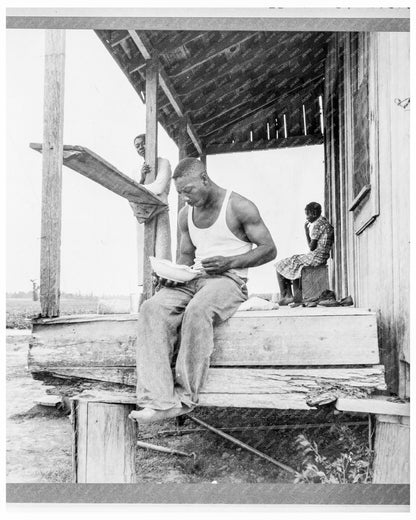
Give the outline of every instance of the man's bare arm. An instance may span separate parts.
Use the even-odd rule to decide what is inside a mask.
[[[264,223],[256,206],[249,200],[242,197],[233,202],[233,212],[237,217],[246,236],[249,241],[257,246],[257,247],[250,251],[241,255],[226,257],[219,256],[201,261],[206,272],[211,274],[224,272],[229,269],[234,269],[260,266],[274,259],[277,253],[276,247],[269,231]]]
[[[163,158],[158,158],[157,165],[157,175],[155,180],[151,183],[145,185],[145,188],[159,196],[164,193],[169,193],[169,189],[172,173],[170,164],[168,160]],[[147,167],[147,173],[151,172],[150,171],[150,167],[146,164],[144,164],[142,170],[142,176],[143,174],[143,169]]]
[[[177,262],[179,264],[191,266],[194,264],[195,256],[195,247],[191,240],[188,228],[187,213],[188,209],[185,205],[181,210],[178,216],[178,223],[180,231],[180,237],[179,256]]]

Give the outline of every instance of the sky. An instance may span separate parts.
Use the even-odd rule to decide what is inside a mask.
[[[44,51],[44,32],[40,30],[16,30],[6,32],[7,101],[6,244],[6,291],[11,292],[31,289],[30,279],[39,279],[42,156],[28,147],[30,142],[42,142]],[[124,75],[93,31],[70,31],[66,33],[64,144],[86,146],[126,174],[135,177],[141,169],[141,160],[133,148],[133,137],[145,129],[145,107]],[[61,268],[61,291],[99,294],[132,294],[137,291],[137,269],[136,222],[127,201],[70,169],[63,167]],[[257,206],[277,245],[278,259],[307,250],[303,229],[305,204],[314,200],[323,204],[324,176],[323,146],[307,147],[209,156],[207,163],[208,173],[214,181],[251,199]],[[249,291],[254,292],[276,292],[277,284],[273,262],[249,271]],[[174,168],[178,161],[178,149],[160,126],[158,156],[166,157]],[[172,187],[169,200],[174,251],[176,235],[176,190]]]

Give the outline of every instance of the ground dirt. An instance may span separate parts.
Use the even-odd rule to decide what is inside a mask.
[[[65,409],[36,405],[36,400],[48,394],[68,396],[93,386],[91,382],[84,382],[81,388],[69,383],[59,386],[34,380],[28,371],[26,363],[28,349],[29,331],[14,332],[7,330],[7,483],[72,482],[71,440],[72,429],[68,413]],[[293,482],[294,475],[235,444],[208,431],[186,418],[184,424],[179,426],[174,418],[164,423],[139,427],[139,440],[186,452],[193,456],[187,457],[137,448],[137,482],[169,482],[182,483],[205,482],[230,483]],[[329,424],[321,428],[303,429],[303,423],[313,423],[340,422],[340,416],[334,417],[332,411],[296,412],[266,410],[210,408],[197,408],[192,415],[218,428],[249,427],[249,430],[227,432],[297,471],[301,469],[303,460],[296,442],[297,435],[304,434],[326,452],[338,456],[343,447],[338,435]],[[358,442],[366,443],[366,428],[354,426]],[[268,428],[286,424],[298,425],[291,429],[277,430]],[[341,420],[352,420],[343,415]]]
[[[45,388],[41,382],[33,380],[27,370],[26,362],[28,347],[28,336],[9,336],[6,344],[7,352],[7,403],[6,407],[7,419],[7,482],[22,483],[57,482],[71,482],[71,426],[67,416],[55,408],[36,405],[35,401],[45,395]]]

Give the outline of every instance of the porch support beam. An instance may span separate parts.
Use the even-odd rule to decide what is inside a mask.
[[[179,139],[178,143],[179,151],[179,161],[183,159],[187,156],[186,148],[187,142],[187,127],[188,119],[186,115],[180,120],[179,127]],[[180,238],[179,219],[177,222],[177,236],[176,257],[177,261],[179,257],[180,247]],[[177,208],[178,215],[182,208],[184,207],[185,203],[182,196],[178,194],[178,210]]]
[[[160,85],[175,111],[178,116],[181,117],[185,116],[185,110],[168,76],[162,67],[159,66],[159,79]],[[130,36],[145,59],[148,60],[152,58],[155,54],[155,52],[152,48],[146,36],[142,34],[139,36],[135,30],[129,30]],[[191,121],[188,120],[187,125],[187,132],[199,154],[203,154],[203,147],[196,131],[193,126]]]
[[[153,182],[156,178],[157,166],[157,126],[158,122],[157,117],[157,95],[159,71],[159,64],[158,57],[154,56],[152,59],[148,59],[146,65],[146,142],[145,161],[150,167],[150,173],[146,175],[146,184]],[[149,256],[155,256],[157,217],[156,217],[145,223],[144,236],[143,281],[143,299],[145,300],[151,297],[153,293],[151,270]]]
[[[62,188],[63,135],[64,99],[65,45],[65,30],[47,29],[45,33],[45,65],[43,131],[42,191],[41,242],[40,275],[40,291],[41,313],[42,317],[54,317],[59,316],[60,293],[60,248],[61,244]]]

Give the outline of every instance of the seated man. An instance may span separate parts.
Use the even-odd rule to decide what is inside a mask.
[[[302,298],[300,284],[301,271],[304,266],[315,266],[324,265],[329,257],[334,239],[334,233],[332,225],[321,214],[321,205],[315,202],[311,202],[305,206],[305,212],[307,221],[305,224],[305,233],[310,252],[306,254],[298,254],[281,260],[275,264],[281,297],[279,305],[287,305],[291,303],[301,303]],[[293,281],[293,295],[291,288],[291,281]]]
[[[131,412],[130,417],[141,423],[157,421],[187,413],[198,403],[198,394],[206,379],[214,344],[213,337],[213,326],[229,318],[247,298],[246,278],[247,268],[261,265],[274,259],[277,253],[274,242],[255,205],[243,196],[220,187],[209,178],[202,162],[193,158],[185,158],[177,165],[173,176],[178,194],[183,196],[187,205],[179,212],[178,221],[181,234],[178,264],[193,265],[202,265],[201,275],[188,282],[182,283],[166,282],[163,288],[141,306],[139,317],[139,331],[137,345],[137,405],[143,410]],[[172,357],[178,342],[179,346],[174,375],[171,368]]]

